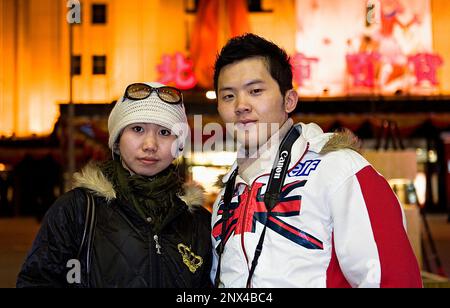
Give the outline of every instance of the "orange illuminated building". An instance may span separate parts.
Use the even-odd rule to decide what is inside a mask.
[[[224,20],[235,13],[239,6],[229,7],[234,1],[214,0],[205,2],[172,0],[161,1],[121,0],[84,1],[54,0],[0,0],[0,135],[24,137],[49,134],[59,116],[58,103],[69,102],[70,67],[69,46],[69,25],[67,19],[72,3],[81,2],[81,25],[74,25],[73,54],[78,71],[73,80],[73,102],[78,103],[109,103],[119,97],[126,84],[138,80],[158,80],[158,67],[163,55],[179,52],[190,58],[190,51],[196,48],[204,53],[192,58],[197,60],[214,55],[219,47],[205,43],[208,39],[208,29],[203,28],[203,46],[191,35],[199,28],[195,21],[196,14],[191,12],[196,3],[216,3],[219,13],[215,31],[221,45],[239,24],[235,22],[225,26]],[[295,11],[299,1],[289,0],[254,1],[262,10],[248,13],[248,29],[268,38],[283,46],[290,54],[294,54],[296,46],[295,36],[299,24]],[[450,44],[446,30],[450,25],[450,3],[444,0],[431,0],[433,49],[444,58],[444,66],[439,70],[438,77],[440,81],[439,94],[450,94]],[[196,72],[201,85],[205,86],[205,79],[196,67]],[[208,19],[200,19],[197,23],[207,23]],[[242,20],[241,15],[234,20]],[[213,46],[210,51],[207,46]]]
[[[157,68],[164,54],[173,54],[179,51],[188,58],[196,14],[191,12],[195,5],[195,1],[168,0],[161,1],[123,0],[85,0],[79,1],[57,0],[0,0],[0,136],[10,136],[25,137],[33,135],[45,135],[50,133],[59,116],[59,103],[69,102],[70,68],[69,43],[69,25],[67,19],[72,3],[81,2],[81,25],[73,25],[73,52],[77,72],[73,79],[73,103],[109,103],[117,99],[127,84],[136,81],[159,79]],[[295,1],[282,0],[280,1],[262,1],[269,10],[249,14],[248,19],[252,30],[259,34],[270,38],[293,53],[295,46]],[[221,41],[225,41],[227,33],[232,33],[220,24],[218,36]],[[220,15],[223,20],[227,1],[221,0],[213,0],[219,4]],[[210,54],[215,54],[216,50],[211,50]]]
[[[134,82],[165,80],[183,90],[192,136],[199,135],[185,151],[193,155],[181,158],[183,176],[201,183],[209,194],[207,203],[212,203],[218,191],[217,178],[226,172],[235,159],[235,153],[229,149],[202,150],[212,133],[204,129],[207,124],[217,124],[217,131],[222,131],[223,126],[211,97],[212,83],[212,67],[216,54],[229,37],[249,31],[269,39],[285,49],[292,59],[295,86],[300,95],[300,103],[292,115],[295,122],[316,122],[325,132],[345,127],[353,131],[363,142],[366,157],[377,155],[380,171],[405,171],[408,182],[392,182],[402,203],[408,203],[404,188],[414,179],[420,205],[437,212],[447,210],[450,216],[450,91],[450,0],[158,0],[0,0],[0,182],[0,213],[12,216],[27,215],[32,206],[24,201],[29,194],[20,177],[20,170],[25,181],[31,176],[30,182],[49,182],[50,174],[30,171],[28,167],[48,156],[55,166],[61,169],[49,187],[56,196],[63,192],[61,175],[69,184],[72,158],[78,169],[88,161],[109,158],[107,121],[112,102],[118,99],[127,85]],[[380,51],[380,35],[389,38],[383,43],[399,43],[394,33],[403,31],[414,45],[416,35],[414,26],[426,24],[426,52],[416,46],[407,51],[405,67],[391,66],[392,71],[385,74],[387,81],[403,74],[409,86],[387,94],[380,90],[379,80],[383,56]],[[390,150],[388,145],[393,131],[407,144],[380,158],[378,150]],[[413,91],[419,79],[412,71],[420,68],[431,85],[425,92]],[[419,260],[421,255],[420,233],[412,236]],[[426,19],[410,18],[415,13],[425,13]],[[69,115],[68,106],[76,108],[76,117]],[[371,29],[366,23],[379,23],[379,28]],[[430,76],[428,59],[436,70]],[[29,157],[32,163],[23,167]],[[400,9],[398,3],[409,4]],[[421,5],[428,9],[420,12]],[[409,15],[400,14],[409,10]]]

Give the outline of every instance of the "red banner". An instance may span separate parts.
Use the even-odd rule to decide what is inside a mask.
[[[213,84],[213,68],[217,54],[227,39],[250,31],[248,16],[247,1],[243,0],[199,0],[197,16],[191,39],[191,58],[194,63],[194,71],[200,87],[208,89],[212,88]]]

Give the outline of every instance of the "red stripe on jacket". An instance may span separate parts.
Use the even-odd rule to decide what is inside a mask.
[[[416,258],[414,254],[403,225],[401,208],[396,197],[385,179],[376,172],[372,166],[367,166],[357,173],[356,175],[361,187],[362,192],[369,216],[375,241],[377,246],[381,268],[381,278],[380,287],[389,288],[397,287],[410,288],[421,288],[422,284],[420,272]]]

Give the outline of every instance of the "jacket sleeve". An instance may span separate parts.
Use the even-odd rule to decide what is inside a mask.
[[[212,264],[211,268],[210,277],[212,285],[214,285],[215,281],[218,264],[219,257],[216,249],[220,243],[220,239],[217,238],[220,236],[221,224],[218,220],[219,212],[218,214],[220,202],[222,201],[224,190],[223,188],[218,195],[215,201],[212,209],[211,226],[212,259]]]
[[[351,287],[404,287],[413,288],[422,286],[419,267],[403,225],[403,212],[398,200],[386,180],[369,165],[341,183],[329,196],[334,227],[333,234],[333,248],[332,255],[337,261],[337,266],[327,272],[327,286],[343,286],[338,284],[338,272],[340,272]]]
[[[81,193],[76,191],[71,191],[60,197],[50,208],[46,215],[18,276],[16,285],[18,288],[25,287],[61,287],[68,286],[66,275],[70,268],[67,267],[67,262],[72,259],[75,259],[78,251],[78,246],[81,241],[81,234],[80,225],[85,218],[81,215],[82,207],[77,205],[76,200],[80,201],[84,197],[77,195]]]

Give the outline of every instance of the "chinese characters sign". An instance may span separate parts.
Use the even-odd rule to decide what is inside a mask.
[[[182,90],[192,89],[197,84],[197,80],[194,74],[193,69],[193,65],[192,61],[188,59],[179,52],[172,55],[163,55],[162,59],[162,63],[157,67],[160,77],[158,81],[164,84],[174,84],[178,88]]]
[[[438,86],[437,71],[443,64],[442,58],[432,51],[432,36],[430,0],[297,0],[296,4],[298,28],[296,42],[297,54],[294,58],[294,73],[298,90],[301,95],[343,95],[360,93],[365,94],[388,94],[426,90]]]

